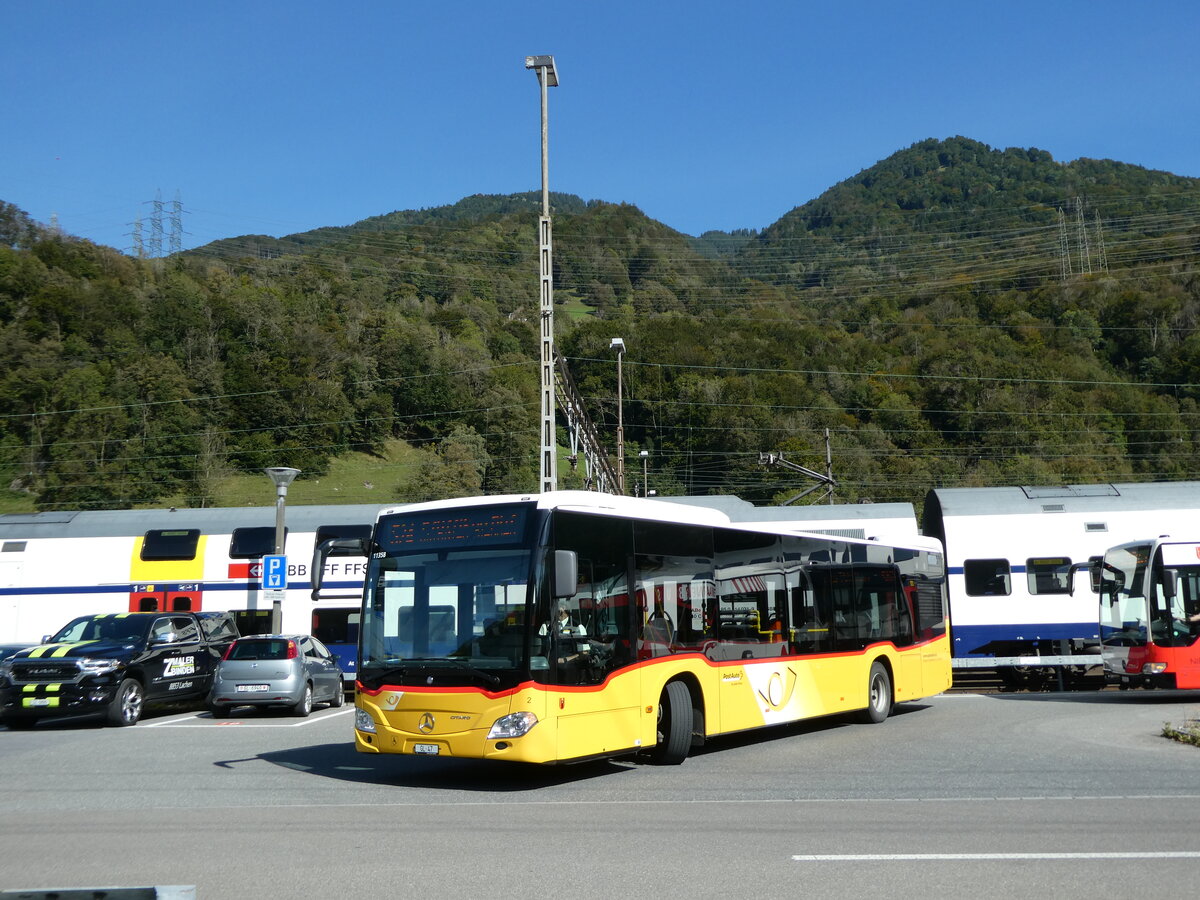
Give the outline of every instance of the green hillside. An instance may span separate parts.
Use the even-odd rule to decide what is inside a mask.
[[[917,500],[929,486],[1197,478],[1199,181],[1110,161],[1057,162],[1041,150],[996,150],[963,138],[918,143],[849,178],[761,230],[686,236],[650,219],[633,206],[552,194],[557,343],[601,433],[615,450],[616,367],[609,341],[624,338],[624,419],[630,484],[641,481],[643,448],[651,488],[661,493],[735,493],[759,502],[790,497],[804,487],[789,471],[760,464],[759,451],[782,451],[794,461],[823,470],[825,429],[829,429],[840,500]],[[0,510],[246,503],[268,464],[298,466],[307,502],[418,500],[457,494],[532,490],[537,484],[538,194],[468,197],[449,207],[389,214],[282,238],[237,236],[164,260],[140,260],[43,229],[11,205],[0,203],[0,336],[8,365],[0,373]],[[563,461],[562,486],[582,485],[582,473]]]

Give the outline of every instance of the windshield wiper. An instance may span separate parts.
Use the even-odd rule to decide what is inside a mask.
[[[376,682],[380,684],[395,676],[403,676],[407,674],[408,670],[406,666],[400,665],[392,665],[377,671],[366,667],[360,667],[360,671],[358,680],[365,682]]]
[[[450,657],[445,661],[453,663],[495,687],[499,687],[501,682],[498,676],[480,669],[472,665],[466,659]]]
[[[374,681],[382,681],[393,676],[407,676],[415,669],[429,669],[446,667],[464,670],[493,687],[499,687],[502,681],[495,675],[472,665],[464,659],[449,657],[407,658],[399,664],[392,664],[378,673],[366,666],[360,671],[359,680],[368,679]]]

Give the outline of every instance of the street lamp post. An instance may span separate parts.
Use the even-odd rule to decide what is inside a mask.
[[[618,416],[617,439],[617,488],[619,496],[625,494],[624,434],[623,427],[623,390],[622,365],[623,357],[626,348],[623,338],[611,338],[610,349],[617,350],[617,410]]]
[[[276,488],[276,515],[274,551],[276,555],[285,555],[285,509],[288,487],[299,473],[299,469],[287,467],[270,467],[263,470],[271,479]],[[282,603],[277,594],[272,603],[272,633],[279,634],[282,630]]]
[[[525,57],[525,68],[536,70],[541,89],[541,171],[542,207],[539,225],[540,317],[541,326],[540,347],[540,426],[541,440],[539,472],[539,490],[543,492],[557,490],[557,446],[555,422],[554,345],[552,258],[552,238],[548,178],[548,88],[558,86],[558,77],[553,56],[543,55]]]
[[[639,455],[643,464],[642,496],[646,497],[650,496],[648,485],[648,464],[649,450],[640,450]]]

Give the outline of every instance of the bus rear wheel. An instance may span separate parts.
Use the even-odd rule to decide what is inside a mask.
[[[657,743],[650,755],[654,762],[661,765],[679,765],[687,758],[691,745],[694,715],[690,692],[683,682],[675,681],[667,684],[658,704]]]
[[[880,661],[875,661],[871,667],[868,683],[868,705],[863,714],[864,721],[874,724],[882,723],[891,713],[893,704],[892,683],[886,667]]]

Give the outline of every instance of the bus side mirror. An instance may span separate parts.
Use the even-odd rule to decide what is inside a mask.
[[[311,571],[311,599],[315,602],[321,599],[320,592],[323,579],[324,568],[327,558],[337,552],[337,555],[368,556],[369,550],[369,541],[359,538],[350,538],[346,539],[329,539],[317,545],[314,549]]]
[[[556,550],[554,558],[555,579],[554,586],[554,595],[555,599],[572,597],[577,593],[578,579],[578,563],[576,551],[566,550]]]
[[[1177,591],[1177,574],[1175,570],[1171,569],[1163,569],[1162,574],[1162,585],[1164,597],[1168,600],[1172,600],[1176,597]]]
[[[1091,561],[1071,564],[1067,571],[1066,582],[1066,590],[1068,594],[1073,594],[1074,590],[1074,580],[1076,572],[1085,568],[1091,571],[1093,564]]]

